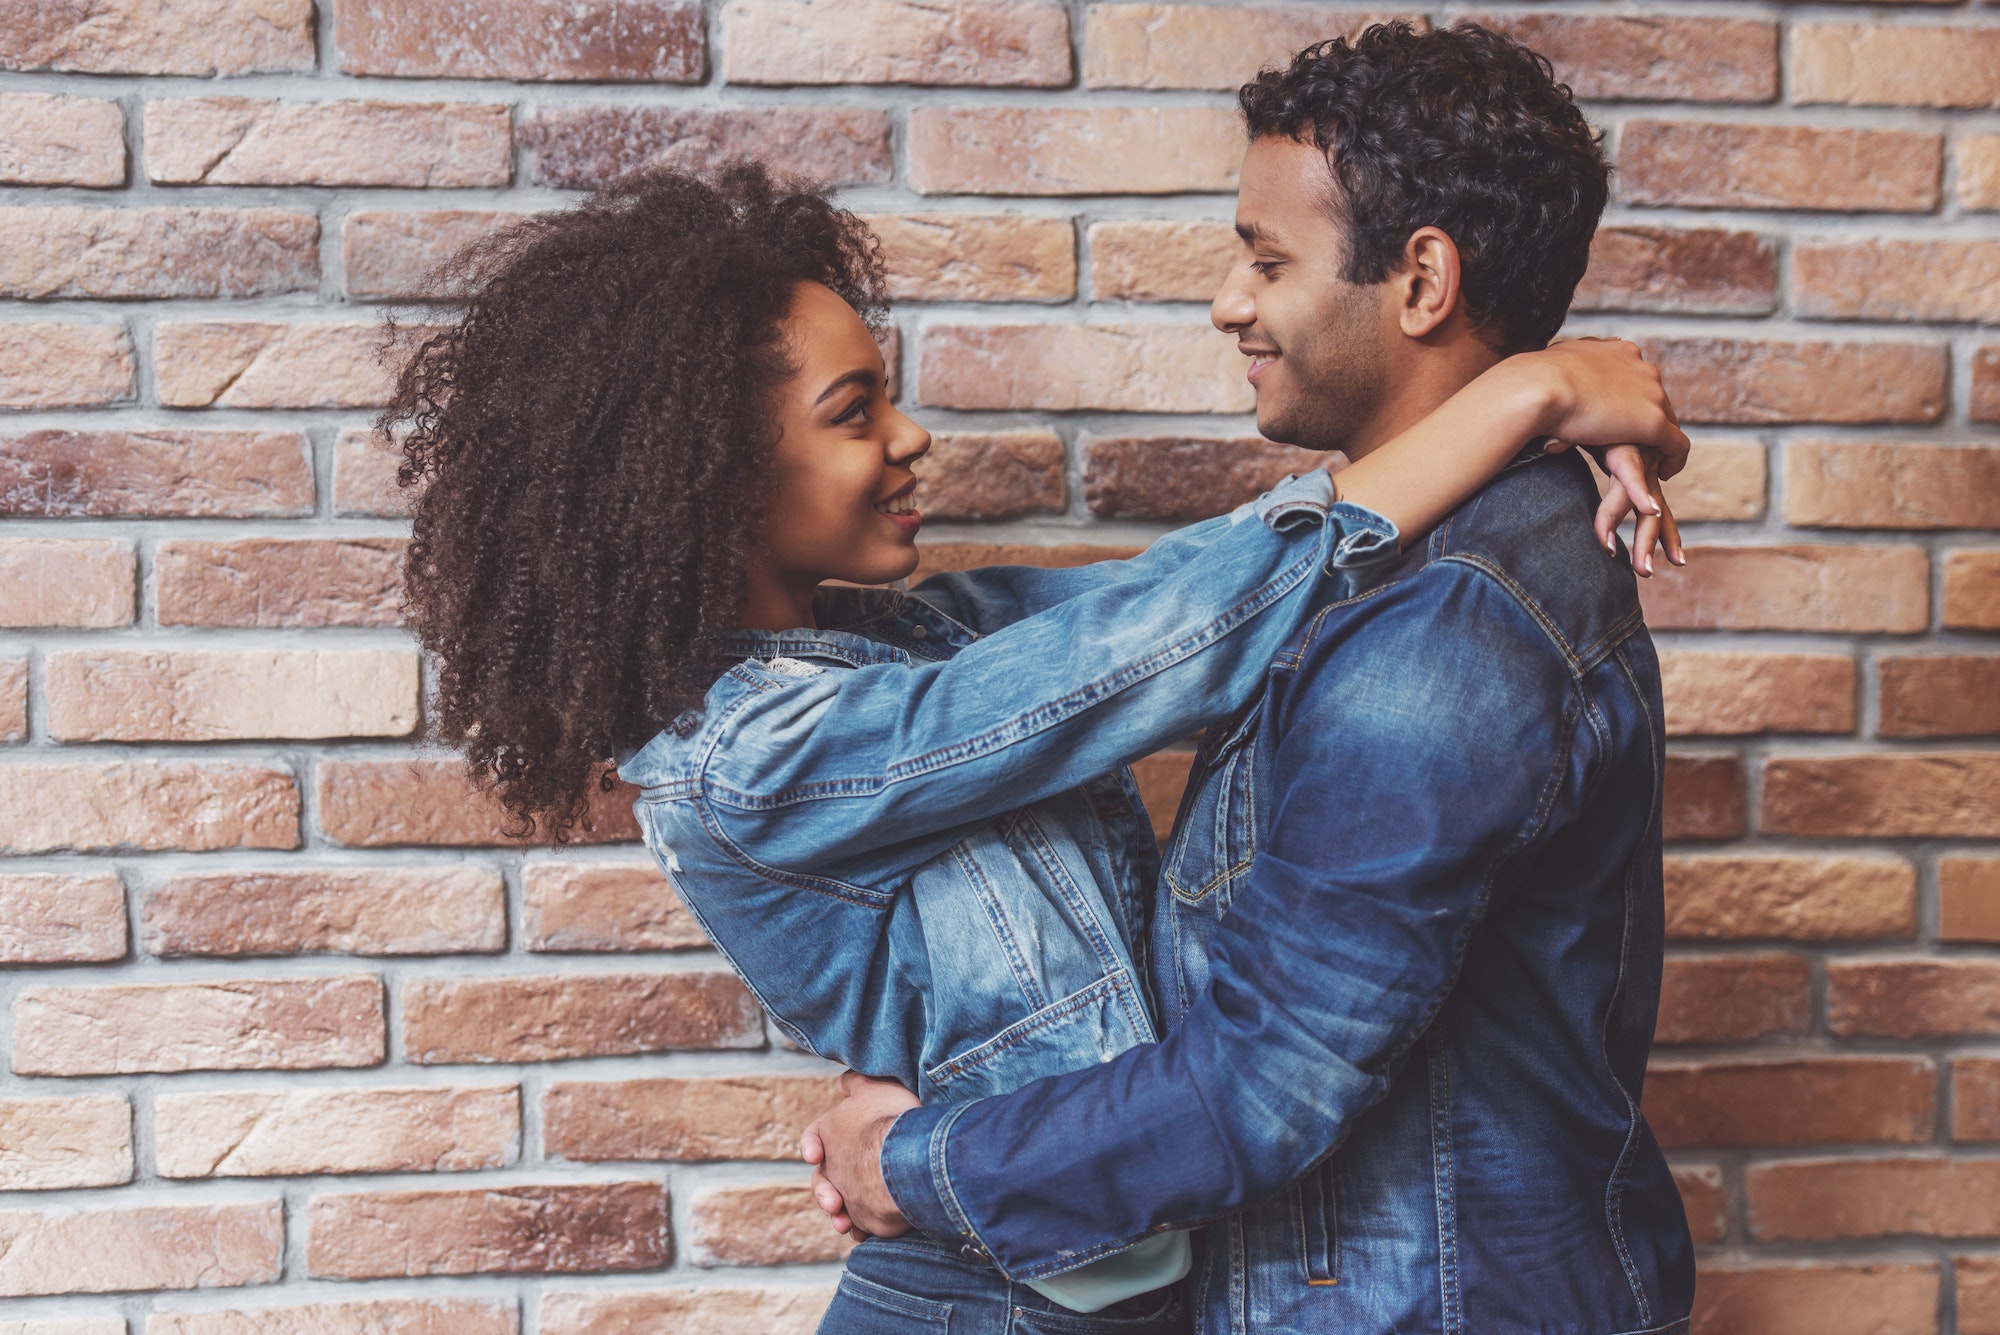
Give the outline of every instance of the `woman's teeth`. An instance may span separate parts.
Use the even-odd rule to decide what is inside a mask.
[[[907,515],[915,512],[914,493],[905,493],[876,504],[874,508],[883,513],[893,515]]]

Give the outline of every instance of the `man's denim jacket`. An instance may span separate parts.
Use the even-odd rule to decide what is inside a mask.
[[[1334,503],[1329,476],[1315,470],[1224,517],[1175,532],[1135,559],[1060,571],[1007,567],[935,577],[913,592],[837,590],[821,598],[822,630],[740,633],[732,649],[742,657],[676,725],[621,761],[620,775],[643,789],[635,807],[646,842],[697,919],[789,1038],[859,1071],[900,1079],[927,1100],[947,1102],[1010,1090],[1038,1077],[1104,1061],[1157,1034],[1140,955],[1158,863],[1157,848],[1126,764],[1242,706],[1325,585],[1386,568],[1397,552],[1393,528],[1373,512]]]
[[[1327,603],[1273,661],[1257,699],[1204,743],[1165,858],[1152,964],[1168,1035],[1094,1068],[1057,1075],[1009,1095],[906,1112],[886,1139],[882,1164],[896,1203],[918,1228],[989,1256],[1017,1280],[1057,1274],[1156,1231],[1213,1221],[1197,1250],[1193,1302],[1204,1335],[1684,1332],[1693,1294],[1692,1246],[1672,1174],[1638,1107],[1658,999],[1663,939],[1660,824],[1664,741],[1658,668],[1630,574],[1593,542],[1588,519],[1597,497],[1580,460],[1558,456],[1517,463],[1435,531],[1386,582]]]

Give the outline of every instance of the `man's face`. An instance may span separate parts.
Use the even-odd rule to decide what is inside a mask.
[[[1310,144],[1280,137],[1260,137],[1251,143],[1243,165],[1235,221],[1243,252],[1210,308],[1214,326],[1238,337],[1240,349],[1252,359],[1248,375],[1256,391],[1259,432],[1269,439],[1318,450],[1348,449],[1359,428],[1375,416],[1385,396],[1393,336],[1397,331],[1388,283],[1363,286],[1345,281],[1346,234],[1328,206],[1334,187],[1324,155]]]

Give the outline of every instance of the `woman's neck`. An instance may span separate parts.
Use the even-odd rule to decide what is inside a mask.
[[[819,583],[817,579],[787,578],[753,565],[746,573],[746,595],[737,623],[744,629],[780,631],[801,628],[817,628],[813,607],[813,597]]]

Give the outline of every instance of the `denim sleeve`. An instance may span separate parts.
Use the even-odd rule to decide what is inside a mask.
[[[1189,1226],[1278,1192],[1341,1142],[1357,1116],[1379,1100],[1454,985],[1467,942],[1506,875],[1540,839],[1588,756],[1563,741],[1572,681],[1565,660],[1517,602],[1483,572],[1446,562],[1324,615],[1303,650],[1297,675],[1267,696],[1273,803],[1266,844],[1241,883],[1210,951],[1211,983],[1164,1042],[1132,1049],[1104,1065],[1040,1080],[1009,1095],[905,1113],[884,1143],[883,1170],[900,1209],[923,1231],[984,1250],[1015,1280],[1063,1272],[1163,1228]]]
[[[1394,528],[1371,511],[1336,503],[1325,474],[1311,474],[1278,490],[1225,526],[1190,559],[1161,563],[1142,578],[1115,578],[975,642],[946,662],[877,665],[798,678],[738,669],[756,684],[717,725],[699,765],[700,796],[711,832],[745,864],[875,889],[901,883],[912,868],[954,840],[966,825],[1041,800],[1186,736],[1247,702],[1275,655],[1319,599],[1326,572],[1350,582],[1386,566],[1398,550]]]

